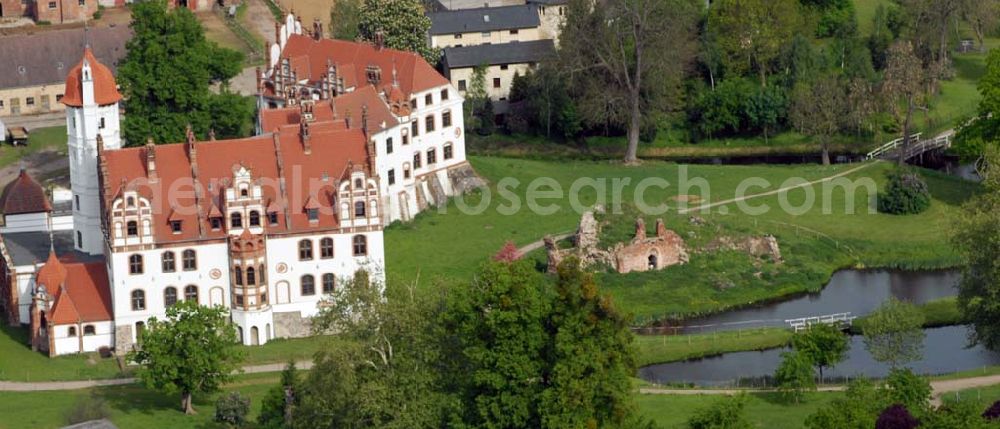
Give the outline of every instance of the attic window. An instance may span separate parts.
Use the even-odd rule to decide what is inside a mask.
[[[171,227],[172,233],[177,234],[181,233],[182,229],[182,222],[179,220],[173,220],[175,221],[170,221],[170,225]]]
[[[211,217],[210,220],[211,229],[214,231],[220,230],[222,227],[222,219],[219,217]]]
[[[307,209],[306,212],[308,219],[310,222],[314,222],[318,221],[318,209],[312,208],[314,209]]]
[[[367,80],[372,84],[378,84],[381,80],[381,69],[377,66],[371,65],[366,67],[366,72]]]
[[[267,213],[268,221],[270,225],[277,225],[278,223],[278,219],[277,212],[272,211]]]

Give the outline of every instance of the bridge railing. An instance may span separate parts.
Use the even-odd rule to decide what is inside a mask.
[[[849,325],[856,319],[856,316],[851,316],[850,312],[808,317],[785,320],[795,332],[805,329],[812,325],[819,324],[826,324]]]
[[[903,145],[903,137],[900,137],[885,144],[866,154],[866,160],[871,160],[879,157]],[[922,133],[910,134],[910,142],[919,142],[922,135]]]

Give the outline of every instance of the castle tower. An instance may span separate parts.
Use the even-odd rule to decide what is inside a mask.
[[[112,150],[121,148],[118,102],[123,98],[118,91],[112,71],[97,61],[88,45],[79,64],[71,69],[67,77],[65,94],[61,101],[67,106],[66,112],[69,156],[73,199],[73,215],[75,234],[75,249],[94,255],[103,253],[104,243],[102,230],[98,167],[98,134],[103,140],[104,150]]]

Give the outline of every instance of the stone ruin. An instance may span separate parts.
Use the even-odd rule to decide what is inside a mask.
[[[593,212],[589,211],[583,214],[575,239],[575,247],[571,249],[559,249],[555,240],[551,237],[545,237],[545,246],[547,250],[549,271],[554,272],[559,263],[567,256],[577,256],[584,267],[600,264],[606,264],[621,273],[656,270],[688,262],[689,256],[683,239],[675,232],[666,228],[662,219],[656,220],[656,236],[647,237],[645,222],[642,218],[637,218],[634,238],[629,243],[618,243],[608,250],[599,248],[600,225],[594,217]]]
[[[710,252],[729,250],[739,251],[747,254],[755,258],[768,258],[772,262],[779,264],[783,262],[780,248],[777,239],[772,235],[766,235],[762,236],[754,236],[738,239],[726,236],[717,238],[713,240],[704,247],[703,251]]]

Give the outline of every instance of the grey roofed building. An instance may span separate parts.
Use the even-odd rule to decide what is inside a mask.
[[[104,260],[102,255],[91,255],[74,250],[73,230],[53,231],[51,243],[48,231],[40,231],[9,233],[3,234],[3,243],[15,266],[32,265],[46,261],[51,250],[54,249],[57,255],[66,256],[72,255],[76,262],[92,262]]]
[[[65,83],[68,71],[79,62],[84,46],[88,41],[96,57],[114,71],[118,62],[126,53],[125,44],[131,38],[132,32],[127,26],[81,28],[74,29],[46,31],[29,34],[7,36],[0,38],[0,83],[0,89],[27,87]]]
[[[435,35],[465,33],[528,28],[534,28],[540,26],[540,19],[535,6],[525,5],[457,10],[429,13],[432,24],[428,34]]]
[[[555,46],[553,40],[538,40],[534,41],[460,47],[453,47],[444,49],[444,65],[446,70],[478,66],[483,64],[490,65],[537,63],[555,54]]]
[[[549,6],[550,5],[561,5],[568,4],[568,0],[527,0],[527,3],[532,4],[537,4]]]
[[[447,10],[452,10],[471,9],[489,7],[496,7],[516,5],[521,5],[526,2],[523,0],[435,0],[432,4],[434,11]]]

